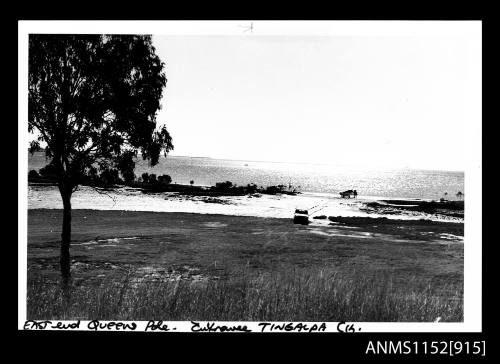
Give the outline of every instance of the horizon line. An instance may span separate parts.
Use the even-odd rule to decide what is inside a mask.
[[[349,166],[349,164],[339,164],[315,162],[297,162],[269,160],[262,160],[242,159],[222,158],[218,158],[207,156],[200,156],[178,155],[174,155],[168,154],[166,155],[171,157],[188,158],[205,159],[224,160],[233,161],[250,162],[265,163],[288,164],[315,165],[328,166]],[[412,170],[431,171],[435,171],[456,172],[465,173],[465,170],[455,169],[446,169],[426,168],[404,167],[382,167],[382,169],[386,169],[393,170],[391,169],[402,170]],[[365,168],[367,167],[357,164],[352,164],[353,167]]]
[[[358,164],[339,164],[315,162],[293,162],[287,161],[265,160],[240,159],[226,158],[218,158],[207,156],[201,156],[179,155],[168,154],[166,155],[161,155],[164,157],[191,158],[200,159],[225,160],[230,161],[251,162],[262,163],[287,164],[311,165],[339,167],[337,166],[351,166],[355,168],[367,168],[367,166],[363,166]],[[465,173],[465,169],[446,169],[426,168],[404,167],[391,167],[387,166],[378,168],[378,169],[391,170],[409,170],[432,171],[457,172],[461,173]],[[41,148],[38,152],[43,152],[45,148]],[[140,152],[137,153],[140,155]]]

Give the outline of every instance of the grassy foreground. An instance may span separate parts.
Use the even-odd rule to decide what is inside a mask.
[[[138,320],[299,321],[355,321],[430,322],[440,317],[443,322],[463,322],[463,242],[450,240],[450,236],[463,236],[463,224],[437,223],[422,221],[391,223],[382,220],[338,219],[330,225],[302,226],[293,224],[287,219],[268,219],[253,217],[171,213],[75,210],[73,218],[72,267],[73,285],[69,302],[63,298],[58,283],[58,254],[61,212],[57,210],[30,210],[28,215],[28,258],[27,319]]]
[[[253,277],[243,274],[223,280],[210,280],[206,282],[171,281],[161,282],[134,282],[130,275],[118,280],[107,280],[97,285],[82,285],[73,287],[69,301],[64,300],[58,285],[33,282],[29,285],[27,298],[28,308],[28,318],[56,319],[145,320],[167,320],[172,321],[195,320],[242,321],[343,321],[430,322],[440,317],[443,322],[458,322],[463,320],[463,292],[460,284],[450,284],[440,296],[433,291],[430,282],[416,278],[408,282],[408,288],[393,285],[390,277],[360,277],[346,278],[332,271],[293,270],[295,271]]]

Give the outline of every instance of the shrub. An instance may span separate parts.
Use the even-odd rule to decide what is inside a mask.
[[[252,183],[251,184],[247,184],[246,188],[248,193],[255,193],[257,191],[258,187],[256,184]]]
[[[220,190],[225,191],[229,190],[234,187],[233,183],[230,181],[227,181],[223,182],[217,182],[215,186],[217,190]]]
[[[121,183],[122,181],[119,177],[119,173],[117,169],[104,169],[106,170],[102,171],[99,177],[100,178],[100,182],[104,184],[105,185],[112,185]]]
[[[284,185],[278,185],[276,186],[268,186],[265,191],[266,193],[273,194],[281,193],[284,191],[285,187]]]
[[[57,174],[56,167],[55,167],[51,164],[49,164],[44,167],[43,167],[39,170],[39,174],[41,177],[48,178],[56,178]]]
[[[134,182],[135,177],[134,170],[135,166],[134,157],[134,153],[129,151],[122,154],[118,159],[116,166],[120,173],[125,183],[129,184]]]
[[[170,184],[172,182],[172,178],[168,175],[164,174],[165,175],[158,176],[158,182],[161,184]]]
[[[39,178],[40,177],[37,171],[35,170],[30,170],[28,174],[28,179],[37,178]]]
[[[133,171],[126,170],[128,171],[122,171],[121,174],[125,183],[128,184],[129,184],[133,183],[135,179],[135,175]]]

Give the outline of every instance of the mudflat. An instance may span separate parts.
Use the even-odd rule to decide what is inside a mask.
[[[395,285],[406,285],[414,278],[432,285],[433,292],[451,284],[456,287],[463,284],[463,223],[439,222],[424,220],[398,220],[351,217],[331,217],[320,224],[296,225],[289,219],[184,213],[80,210],[73,210],[72,227],[72,275],[75,282],[100,280],[121,275],[132,270],[141,272],[149,278],[156,280],[177,275],[185,279],[222,279],[242,271],[259,274],[302,269],[325,269],[338,271],[346,275],[362,275],[367,277],[388,276]],[[62,218],[62,210],[40,209],[28,211],[28,279],[59,280],[59,246]]]

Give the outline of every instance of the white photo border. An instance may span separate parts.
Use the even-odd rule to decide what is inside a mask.
[[[470,95],[465,134],[465,193],[467,197],[467,206],[465,216],[464,255],[464,323],[416,323],[360,322],[355,324],[365,332],[481,332],[482,328],[482,66],[482,21],[476,21],[252,21],[242,21],[18,21],[18,188],[18,329],[23,330],[26,320],[27,248],[27,218],[28,196],[27,173],[28,167],[27,150],[29,142],[28,127],[28,35],[34,33],[57,34],[141,34],[164,35],[215,35],[238,36],[282,35],[291,36],[297,35],[342,37],[347,36],[432,36],[437,35],[461,37],[469,53],[470,71],[475,77],[470,80]],[[177,332],[190,331],[190,322],[170,322],[178,326]],[[337,332],[337,323],[328,323],[328,332]],[[242,27],[253,23],[253,31],[242,33]],[[256,328],[257,322],[240,322]],[[137,322],[143,325],[147,322]]]

